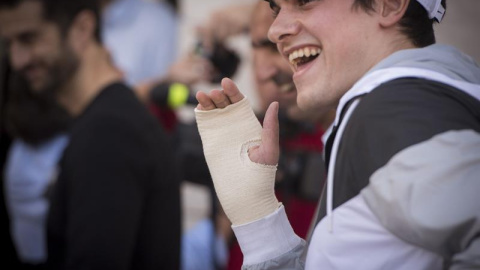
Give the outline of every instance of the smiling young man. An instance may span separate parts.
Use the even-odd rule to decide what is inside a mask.
[[[59,157],[58,151],[41,155],[33,164],[42,170],[29,176],[18,157],[11,157],[16,163],[17,174],[8,174],[9,207],[17,251],[21,258],[36,266],[46,263],[47,269],[179,269],[180,222],[179,185],[168,140],[157,122],[124,83],[121,74],[111,63],[110,56],[100,41],[98,0],[5,0],[0,2],[0,35],[6,41],[11,67],[18,77],[24,81],[30,101],[50,97],[50,103],[41,103],[39,111],[47,111],[56,106],[60,107],[59,115],[67,114],[72,120],[67,131],[69,136],[58,164],[58,174],[49,170],[57,168],[51,156]],[[21,111],[32,109],[21,98],[10,101],[10,126],[12,133],[20,139],[26,138],[20,129],[26,125],[38,125]],[[34,146],[25,146],[23,161],[30,152],[42,151]],[[12,97],[18,96],[19,88],[12,88]],[[50,175],[40,181],[42,174]]]
[[[270,5],[276,18],[269,31],[269,36],[285,59],[290,62],[298,95],[297,100],[300,107],[306,109],[336,108],[337,114],[326,149],[327,181],[322,197],[318,223],[308,245],[293,233],[282,206],[273,195],[273,181],[279,154],[278,139],[277,103],[271,103],[262,128],[253,116],[247,101],[232,82],[226,78],[222,83],[223,90],[214,90],[208,94],[198,92],[196,115],[206,157],[218,196],[242,247],[245,269],[381,269],[467,269],[480,267],[480,214],[477,195],[480,190],[480,115],[480,69],[472,59],[452,47],[436,44],[432,25],[444,17],[446,2],[438,0],[328,0],[308,1],[270,0]]]

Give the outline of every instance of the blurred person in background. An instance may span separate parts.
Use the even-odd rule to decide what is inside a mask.
[[[27,264],[42,266],[45,262],[48,269],[142,269],[179,268],[180,223],[179,185],[168,139],[158,124],[123,81],[122,74],[111,62],[110,55],[101,43],[99,27],[100,21],[98,2],[94,1],[61,1],[21,0],[17,1],[2,1],[0,12],[0,34],[7,42],[8,52],[16,83],[12,85],[8,111],[9,130],[16,140],[26,142],[24,156],[9,157],[7,168],[7,204],[17,251]],[[32,110],[24,110],[30,104],[38,103],[41,111],[57,110],[56,117],[64,120],[46,124],[49,132],[56,129],[68,130],[69,136],[64,145],[64,150],[55,150],[48,162],[60,159],[57,172],[49,171],[41,183],[21,176],[21,160],[32,157],[28,151],[39,151],[36,144],[50,139],[45,130],[28,121]],[[38,227],[46,226],[46,241],[39,240],[34,247],[24,245],[25,238],[15,236],[15,231],[25,230],[40,237]],[[24,224],[33,217],[36,224]],[[32,134],[32,129],[43,134]]]
[[[187,73],[192,68],[185,68],[185,65],[202,65],[202,59],[196,59],[189,57],[183,57],[177,60],[179,18],[178,13],[179,6],[177,1],[141,0],[100,0],[102,7],[102,39],[111,56],[114,63],[123,74],[126,82],[135,92],[141,101],[145,103],[167,131],[171,132],[174,128],[177,121],[174,109],[157,102],[158,96],[162,98],[168,94],[168,86],[164,83],[172,81],[178,83],[189,84],[192,76]],[[179,68],[183,68],[184,76],[179,76]]]
[[[15,185],[29,185],[28,190],[24,188],[13,201],[29,201],[15,211],[15,217],[22,216],[21,210],[27,211],[26,217],[14,219],[14,232],[18,251],[24,267],[32,265],[41,268],[46,257],[45,241],[45,217],[49,206],[44,195],[46,184],[58,174],[58,161],[61,157],[69,139],[66,129],[66,121],[54,121],[65,113],[56,110],[56,102],[46,104],[25,92],[24,98],[33,99],[28,102],[28,113],[22,127],[28,129],[31,135],[16,140],[9,152],[10,156],[5,174],[8,175],[10,189],[15,190]],[[109,17],[114,16],[115,20],[103,19],[102,23],[110,22],[103,33],[103,38],[107,37],[113,47],[108,48],[111,57],[116,56],[130,68],[122,69],[121,74],[129,83],[134,84],[138,80],[131,80],[132,75],[124,70],[137,71],[133,66],[142,64],[134,58],[150,53],[159,56],[164,55],[173,56],[174,52],[168,51],[174,47],[167,44],[175,44],[175,39],[171,37],[176,30],[171,24],[171,16],[165,16],[166,25],[162,28],[169,33],[163,41],[155,36],[147,36],[148,32],[134,32],[135,28],[141,28],[148,23],[161,24],[162,20],[152,15],[165,12],[169,15],[172,9],[164,3],[150,3],[142,1],[106,1],[107,6],[102,14]],[[148,104],[151,112],[155,115],[166,130],[173,132],[171,136],[177,146],[179,133],[172,131],[177,123],[173,110],[187,102],[186,97],[191,96],[189,102],[196,101],[191,94],[190,86],[196,82],[209,80],[210,68],[208,60],[194,55],[187,55],[171,65],[165,75],[150,72],[149,80],[134,86],[139,98]],[[124,45],[122,40],[134,40],[141,37],[145,42],[141,44],[145,49]],[[118,24],[132,30],[125,32],[119,32]],[[118,19],[120,13],[130,19],[126,22]],[[189,170],[189,174],[199,178],[198,171]],[[163,63],[156,63],[150,70],[155,70]],[[53,109],[46,112],[41,110],[41,106]],[[139,16],[146,13],[151,15],[146,18]],[[186,143],[182,143],[180,148],[185,148]],[[22,178],[23,182],[13,181]],[[160,42],[166,46],[157,46]],[[112,48],[117,54],[112,55]],[[128,36],[134,33],[134,37]],[[37,160],[43,160],[40,164]],[[187,158],[186,162],[192,161]],[[200,152],[199,156],[204,157]],[[205,163],[205,170],[208,175]]]
[[[281,155],[275,185],[277,196],[283,199],[288,216],[293,223],[294,230],[301,237],[306,238],[311,223],[315,212],[316,205],[323,187],[322,177],[325,173],[324,167],[320,165],[323,161],[322,155],[323,147],[322,136],[332,122],[335,114],[334,110],[305,112],[299,109],[296,103],[296,90],[292,78],[292,72],[288,64],[279,53],[275,44],[268,40],[268,30],[273,21],[270,8],[260,1],[253,4],[236,5],[217,10],[210,16],[206,24],[201,29],[204,44],[210,44],[216,41],[226,42],[229,37],[249,31],[253,58],[253,70],[256,88],[260,101],[260,109],[257,116],[261,121],[269,104],[274,101],[278,101],[280,105],[280,133]],[[225,233],[225,228],[219,225],[217,238],[221,238],[229,244],[229,252],[219,253],[230,255],[225,269],[241,269],[242,257],[238,244],[232,241],[232,235]],[[199,243],[197,248],[186,246],[191,257],[209,261],[212,256],[207,255],[209,250],[205,248]],[[200,239],[199,235],[212,235],[211,230],[206,231],[207,226],[203,220],[194,229],[187,233],[188,237]],[[197,268],[185,268],[185,270],[198,269],[215,269],[211,267]],[[222,250],[222,245],[217,248]]]
[[[198,82],[210,80],[210,75],[212,71],[211,65],[207,59],[192,53],[177,58],[179,18],[178,14],[179,5],[178,1],[146,0],[101,0],[102,10],[102,39],[112,58],[113,62],[122,73],[126,82],[134,89],[141,101],[163,107],[169,107],[178,108],[178,104],[165,104],[168,98],[168,89],[173,83],[182,84],[187,88]]]
[[[332,123],[335,114],[334,110],[301,111],[296,102],[297,93],[292,78],[293,73],[290,67],[277,50],[276,45],[268,39],[268,31],[274,19],[271,15],[271,9],[260,0],[254,7],[249,27],[252,47],[255,83],[260,100],[261,108],[257,116],[262,121],[269,104],[275,101],[279,102],[280,142],[280,155],[275,182],[276,195],[283,201],[289,219],[296,234],[305,239],[314,215],[317,202],[322,191],[325,172],[323,164],[323,147],[322,136]],[[238,255],[240,250],[237,243],[231,254],[231,269],[240,269],[243,258]]]
[[[2,113],[2,142],[13,139],[11,145],[4,145],[5,158],[2,162],[4,169],[2,173],[2,186],[5,190],[5,199],[9,212],[8,230],[15,245],[14,251],[16,256],[10,256],[16,260],[15,269],[31,268],[40,269],[45,268],[46,254],[46,230],[45,226],[48,204],[45,192],[49,182],[58,171],[57,164],[62,154],[67,141],[65,133],[71,120],[65,110],[60,107],[51,94],[43,95],[33,95],[26,81],[16,72],[12,72],[11,67],[7,66],[4,70],[2,84],[2,96],[3,100]],[[16,131],[12,133],[12,124],[14,124]],[[7,52],[3,56],[9,56]],[[4,62],[8,65],[8,59]]]
[[[169,68],[176,60],[177,54],[177,38],[179,20],[177,12],[171,4],[164,1],[128,0],[101,0],[103,6],[102,11],[102,39],[106,47],[109,51],[116,66],[122,71],[125,76],[125,81],[132,87],[142,83],[146,83],[160,78],[166,75]]]

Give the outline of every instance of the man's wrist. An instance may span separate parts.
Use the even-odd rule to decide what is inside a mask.
[[[244,265],[249,265],[256,264],[273,259],[293,249],[297,246],[302,243],[302,239],[295,234],[287,218],[284,207],[280,206],[278,209],[269,215],[249,223],[241,225],[231,226],[234,232],[244,255]]]

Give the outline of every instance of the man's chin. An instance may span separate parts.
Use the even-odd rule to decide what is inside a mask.
[[[297,104],[299,109],[303,111],[309,111],[315,108],[316,104],[315,105],[314,99],[308,96],[303,93],[303,96],[300,92],[297,96]]]

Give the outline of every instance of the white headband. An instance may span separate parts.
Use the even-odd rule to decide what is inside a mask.
[[[444,15],[445,11],[445,7],[442,6],[441,1],[442,0],[417,0],[427,11],[430,19],[435,19],[439,22],[441,21]]]

